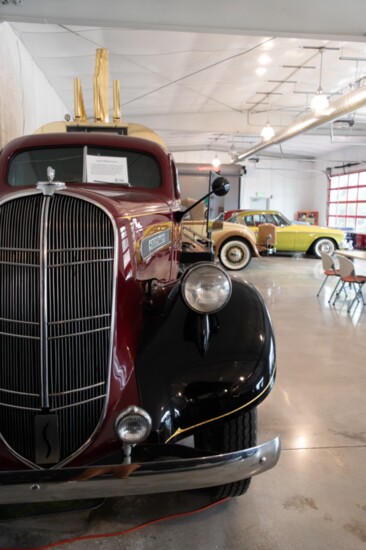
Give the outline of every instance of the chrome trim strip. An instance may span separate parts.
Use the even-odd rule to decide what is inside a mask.
[[[60,249],[49,249],[49,252],[53,253],[60,252],[68,252],[83,251],[102,250],[113,250],[113,247],[109,247],[105,246],[103,247],[85,247],[81,248],[77,247]]]
[[[28,339],[36,340],[40,340],[40,337],[33,336],[27,335],[22,335],[10,333],[4,332],[0,332],[0,334],[4,336],[21,338]]]
[[[74,403],[67,405],[58,407],[50,408],[50,412],[53,412],[79,406],[83,404],[98,400],[106,397],[106,394],[102,394],[102,395],[79,402]]]
[[[28,410],[40,412],[40,410],[39,408],[27,407],[15,405],[7,404],[2,402],[1,404],[0,402],[0,406],[3,406],[9,408],[13,408],[17,410],[21,409],[22,410]],[[7,447],[10,449],[12,449],[11,445]]]
[[[63,324],[77,322],[88,320],[96,319],[100,319],[112,316],[109,314],[102,314],[104,315],[88,316],[90,317],[80,318],[70,319],[59,321],[55,321],[49,322],[49,326],[53,326]]]
[[[90,334],[98,332],[102,332],[111,328],[110,326],[100,328],[86,331],[82,332],[66,334],[62,335],[55,336],[51,336],[47,339],[50,340],[54,340],[71,337],[77,336],[81,336],[85,334]]]
[[[226,484],[248,478],[262,473],[274,467],[278,461],[280,453],[280,441],[278,437],[255,447],[230,453],[196,458],[134,464],[87,467],[88,468],[72,468],[35,471],[0,472],[0,503],[40,502],[101,497],[116,497],[127,495],[149,494],[201,488]]]
[[[47,242],[48,218],[51,196],[45,196],[42,206],[42,210],[40,222],[40,310],[40,343],[41,395],[41,408],[48,409],[50,404],[48,391],[49,379],[48,343],[48,315],[47,292],[48,288],[47,283]]]
[[[39,265],[37,264],[18,263],[14,262],[8,262],[0,261],[0,265],[11,265],[21,267],[28,267],[39,268]]]
[[[88,260],[82,261],[70,262],[55,264],[49,265],[49,269],[52,269],[58,267],[65,267],[78,265],[82,265],[96,263],[108,262],[112,262],[114,260],[108,259],[98,259],[96,260]]]
[[[66,186],[64,182],[59,182],[49,181],[47,182],[38,182],[36,185],[36,189],[41,191],[46,197],[51,196],[58,190],[64,189],[67,187]]]
[[[8,393],[18,395],[23,395],[35,397],[39,397],[39,394],[29,393],[25,392],[21,392],[12,390],[5,389],[0,387],[0,392]]]
[[[4,247],[0,247],[0,251],[8,251],[31,252],[38,253],[39,251],[40,250],[29,248],[16,248]]]
[[[42,470],[42,467],[41,467],[30,461],[26,458],[18,454],[7,442],[4,438],[0,432],[0,440],[11,455],[18,459],[19,461],[33,470],[38,470],[36,471]],[[1,482],[0,484],[0,491],[1,489]]]
[[[40,192],[35,189],[31,188],[33,189],[29,189],[13,193],[4,197],[0,199],[0,205],[18,198],[36,195],[42,194]]]
[[[83,166],[82,179],[82,183],[88,182],[87,181],[87,162],[88,146],[86,145],[84,145],[83,150]]]
[[[99,387],[106,384],[103,382],[101,382],[96,384],[85,387],[80,388],[63,392],[55,393],[50,393],[50,396],[55,397],[66,395],[70,394],[85,391],[94,388]],[[34,395],[32,394],[26,394],[29,395]],[[0,390],[1,392],[1,387]]]
[[[37,322],[18,320],[11,319],[5,318],[1,318],[0,316],[0,321],[4,321],[5,322],[21,324],[28,325],[33,325],[38,326],[38,324]]]

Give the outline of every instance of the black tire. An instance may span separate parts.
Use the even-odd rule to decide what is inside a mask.
[[[337,248],[337,247],[334,241],[330,238],[328,238],[324,237],[319,239],[314,242],[311,248],[312,253],[318,258],[320,259],[321,257],[321,252],[323,252],[327,253],[331,255],[334,253]]]
[[[240,270],[245,268],[250,263],[252,256],[252,251],[250,245],[244,240],[239,237],[235,238],[235,237],[226,240],[221,246],[218,255],[220,262],[226,269],[231,270]]]
[[[226,453],[252,447],[256,445],[256,433],[257,417],[256,408],[242,413],[238,416],[222,424],[206,429],[195,436],[195,446],[198,448],[215,452]],[[250,478],[210,488],[208,490],[212,498],[218,499],[243,495],[249,487],[252,478]]]

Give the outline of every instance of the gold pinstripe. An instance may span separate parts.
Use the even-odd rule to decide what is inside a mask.
[[[237,412],[247,407],[253,403],[261,397],[267,390],[273,382],[276,371],[276,365],[273,373],[269,382],[259,395],[254,398],[250,401],[239,407],[229,412],[219,416],[202,422],[184,429],[178,428],[175,433],[168,438],[164,443],[168,443],[172,439],[181,434],[193,429],[204,425],[211,422],[224,418]]]
[[[164,211],[159,209],[159,210],[148,212],[143,213],[127,214],[120,216],[116,219],[125,219],[130,220],[135,218],[148,216],[157,215],[166,215],[173,214],[179,210],[168,210]]]

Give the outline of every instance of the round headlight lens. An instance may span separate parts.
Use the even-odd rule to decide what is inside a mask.
[[[187,306],[198,313],[205,314],[217,312],[225,306],[229,300],[231,295],[232,287],[230,278],[224,270],[214,264],[208,263],[203,264],[198,264],[187,271],[183,278],[182,285],[182,294]]]
[[[131,406],[119,415],[115,423],[115,430],[117,435],[122,442],[130,444],[136,444],[145,440],[150,433],[152,423],[149,414],[141,408],[135,406]]]

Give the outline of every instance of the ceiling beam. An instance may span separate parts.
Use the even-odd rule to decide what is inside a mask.
[[[366,105],[366,85],[353,91],[330,104],[323,114],[314,114],[301,118],[295,123],[277,133],[270,140],[264,140],[259,144],[243,152],[238,155],[238,161],[249,157],[256,153],[273,145],[280,144],[292,138],[323,125],[334,121]]]
[[[290,0],[258,0],[254,2],[247,0],[184,0],[135,0],[131,2],[121,2],[121,0],[63,0],[62,2],[38,0],[4,0],[0,4],[0,21],[10,21],[118,28],[149,29],[176,31],[246,35],[292,37],[365,42],[365,0],[321,0]]]

